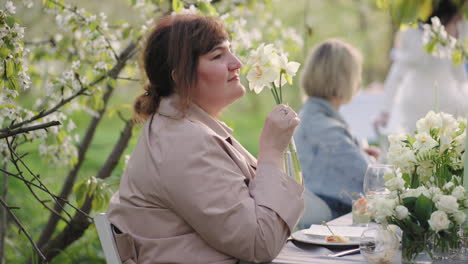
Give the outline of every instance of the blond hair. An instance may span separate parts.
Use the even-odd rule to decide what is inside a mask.
[[[329,99],[333,97],[341,98],[345,103],[350,100],[358,89],[361,81],[362,65],[362,56],[360,52],[351,45],[343,41],[335,39],[330,39],[318,45],[314,48],[312,53],[308,56],[306,64],[301,74],[301,85],[307,95]]]

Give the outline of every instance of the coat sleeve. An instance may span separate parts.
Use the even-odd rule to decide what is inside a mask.
[[[292,179],[288,178],[277,168],[272,165],[264,163],[258,164],[255,178],[248,184],[235,163],[226,151],[221,138],[198,131],[194,131],[184,142],[184,148],[175,148],[166,156],[168,166],[164,166],[161,175],[169,175],[163,181],[164,188],[169,206],[178,214],[212,247],[224,253],[242,260],[257,262],[269,261],[278,255],[288,237],[296,224],[302,213],[304,205],[302,196],[303,188]],[[170,159],[178,159],[177,163],[171,162]]]

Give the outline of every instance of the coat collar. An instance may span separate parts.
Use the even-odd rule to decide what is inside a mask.
[[[309,97],[306,103],[306,106],[309,107],[312,113],[315,112],[319,111],[332,118],[339,121],[344,126],[348,128],[348,124],[347,123],[339,112],[334,109],[331,103],[327,100],[323,98],[317,97]]]
[[[203,124],[215,132],[216,134],[224,139],[231,137],[233,130],[223,122],[213,118],[196,104],[191,102],[188,108],[184,114],[179,108],[179,96],[175,94],[168,97],[162,98],[157,112],[161,115],[173,119],[179,119],[186,118],[194,122],[198,122]]]

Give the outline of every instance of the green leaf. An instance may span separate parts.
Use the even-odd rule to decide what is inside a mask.
[[[423,21],[427,20],[431,14],[433,10],[432,5],[432,0],[420,0],[419,7],[418,18]]]
[[[16,77],[12,77],[8,79],[7,84],[7,88],[11,90],[17,90],[18,92],[19,88],[19,85],[17,80]]]
[[[424,45],[424,49],[427,53],[431,54],[435,52],[436,51],[437,41],[436,39],[433,39]]]
[[[8,78],[12,78],[14,74],[14,64],[13,60],[10,59],[5,61],[5,65],[6,77]]]
[[[463,55],[461,51],[457,49],[456,48],[452,54],[452,62],[453,62],[455,66],[457,66],[461,64],[463,60]]]
[[[403,204],[410,212],[414,211],[414,207],[417,199],[416,197],[408,197],[401,199],[403,200]]]
[[[16,19],[12,16],[7,16],[6,19],[6,23],[10,28],[13,27],[16,22]]]
[[[0,48],[0,58],[6,58],[10,52],[10,49],[6,48],[8,47],[3,46],[1,47]]]
[[[76,202],[81,206],[84,202],[86,197],[87,191],[87,189],[86,180],[78,183],[73,187],[73,194],[74,192]]]
[[[411,178],[409,174],[408,173],[404,173],[403,172],[402,177],[405,182],[405,188],[408,188],[409,187],[411,182]]]
[[[175,11],[177,13],[181,11],[184,7],[182,2],[179,0],[173,0],[172,3],[172,7],[173,11]]]
[[[215,10],[214,6],[207,2],[199,2],[197,5],[198,9],[204,14],[209,15],[216,15],[218,14],[216,8]]]
[[[421,194],[417,199],[415,203],[414,214],[414,215],[418,220],[420,224],[424,226],[427,225],[427,221],[429,220],[432,213],[434,209],[434,204],[432,200]]]

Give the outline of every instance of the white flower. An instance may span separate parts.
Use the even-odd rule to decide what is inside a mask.
[[[284,76],[281,82],[281,86],[285,84],[287,80],[287,78],[291,78],[295,75],[298,70],[300,65],[298,62],[294,62],[294,61],[289,62],[287,57],[286,54],[282,53],[278,56],[278,61],[280,69],[285,71],[286,72],[286,76]],[[279,79],[278,82],[276,85],[279,85]]]
[[[455,149],[457,153],[460,153],[465,150],[465,143],[466,133],[464,132],[458,136],[454,138],[455,145]]]
[[[376,221],[382,223],[386,222],[386,218],[393,215],[396,204],[396,202],[394,199],[378,198],[370,200],[370,204],[369,208],[372,213],[375,213],[375,217]]]
[[[465,190],[463,186],[456,186],[453,190],[451,195],[457,199],[460,200],[464,198],[464,196]]]
[[[67,131],[69,132],[75,129],[76,127],[75,123],[70,119],[68,122],[67,127]]]
[[[407,140],[407,135],[404,133],[396,133],[388,136],[388,140],[391,146],[392,145],[399,145],[404,146],[405,143],[403,141]]]
[[[412,145],[417,149],[423,152],[431,149],[438,145],[437,141],[432,138],[429,133],[425,132],[423,132],[416,135],[415,136],[416,140],[414,144]]]
[[[249,87],[250,89],[255,91],[257,94],[261,92],[265,86],[269,88],[271,87],[271,83],[275,81],[279,77],[279,73],[278,69],[268,66],[267,66],[256,65],[251,68],[246,77],[249,82]]]
[[[405,183],[405,181],[400,177],[394,177],[389,180],[385,182],[385,186],[388,190],[393,191],[399,190],[403,190]]]
[[[431,111],[427,113],[425,117],[421,119],[416,122],[416,126],[419,133],[423,132],[430,133],[431,128],[440,128],[442,125],[442,121],[439,115],[432,111]]]
[[[437,232],[447,229],[449,226],[450,222],[446,213],[442,211],[436,211],[432,213],[430,219],[428,220],[429,226],[430,224],[431,229]]]
[[[438,114],[441,118],[442,124],[440,133],[446,135],[450,135],[450,136],[454,134],[458,128],[458,124],[457,120],[453,117],[453,115],[446,113],[442,112]]]
[[[438,29],[441,27],[442,27],[440,20],[437,16],[435,16],[431,18],[431,23],[433,28]]]
[[[399,205],[397,207],[396,205],[395,211],[396,215],[395,215],[397,219],[402,220],[408,216],[408,210],[405,206]]]
[[[250,52],[249,58],[247,62],[247,65],[253,65],[258,64],[263,65],[267,64],[271,61],[273,56],[276,55],[276,51],[273,45],[274,44],[271,44],[265,45],[265,43],[261,43],[258,47],[258,48]]]
[[[457,198],[447,195],[442,195],[438,201],[436,203],[436,207],[440,210],[449,213],[453,213],[457,211],[458,209],[458,207]]]
[[[443,189],[447,190],[451,189],[454,185],[454,183],[452,182],[447,182],[443,187]]]
[[[454,219],[457,224],[461,224],[465,222],[466,217],[465,213],[461,211],[458,211],[454,213],[453,214]]]
[[[15,14],[16,12],[16,8],[11,1],[7,1],[5,5],[6,12],[11,14]]]
[[[421,190],[415,189],[409,189],[405,191],[401,196],[401,198],[414,197],[419,197],[421,193]]]

